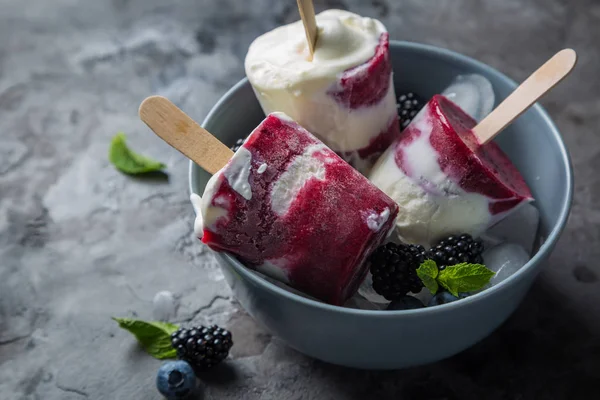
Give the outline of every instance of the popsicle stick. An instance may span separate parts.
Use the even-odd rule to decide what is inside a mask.
[[[161,96],[152,96],[145,99],[139,107],[139,117],[160,137],[170,145],[182,153],[209,173],[214,174],[226,164],[233,155],[233,152],[210,133],[199,125],[169,100]]]
[[[318,33],[314,8],[313,1],[311,0],[297,0],[297,3],[302,21],[304,26],[306,36],[310,53],[310,60],[312,60],[316,44]]]
[[[577,56],[575,51],[571,49],[564,49],[556,54],[530,76],[510,95],[472,130],[481,144],[488,143],[506,127],[536,102],[540,98],[565,78],[572,70],[576,64],[577,60]]]

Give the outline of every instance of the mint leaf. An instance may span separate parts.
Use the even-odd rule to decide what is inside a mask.
[[[416,271],[418,276],[422,281],[425,286],[431,293],[435,295],[439,288],[438,283],[436,280],[439,272],[435,261],[431,260],[425,260],[419,267]]]
[[[157,171],[164,169],[166,165],[134,152],[126,146],[126,137],[124,133],[117,133],[112,139],[109,151],[109,160],[116,168],[122,172],[129,174],[138,174]]]
[[[480,264],[461,263],[453,266],[450,266],[438,273],[437,282],[454,296],[458,297],[459,292],[470,292],[483,288],[495,274],[495,273],[484,266]]]
[[[161,322],[150,322],[127,318],[116,318],[111,318],[116,321],[120,327],[128,331],[134,335],[145,350],[152,356],[158,359],[176,358],[176,351],[171,345],[171,334],[178,330],[178,326],[173,324]]]

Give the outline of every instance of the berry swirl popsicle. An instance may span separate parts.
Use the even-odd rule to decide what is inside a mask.
[[[329,147],[361,172],[366,173],[378,157],[399,134],[399,129],[389,50],[389,35],[381,22],[341,10],[327,10],[317,15],[318,36],[312,60],[301,21],[277,28],[259,37],[251,44],[245,60],[246,74],[265,113],[280,111],[285,113],[318,137]]]
[[[466,233],[476,236],[524,203],[532,201],[533,197],[522,175],[500,148],[492,140],[539,99],[570,74],[577,62],[577,55],[573,49],[563,49],[554,55],[531,75],[478,124],[458,106],[442,95],[434,96],[378,161],[369,175],[371,181],[395,200],[401,208],[396,223],[398,236],[406,241],[427,246],[449,234]]]
[[[443,96],[437,94],[424,107],[403,132],[401,137],[383,154],[371,171],[369,179],[398,203],[400,210],[396,223],[398,235],[405,241],[426,246],[448,235],[460,232],[478,236],[521,204],[534,200],[530,191],[518,170],[494,141],[481,146],[471,130],[477,123],[455,104]]]
[[[255,269],[309,295],[332,304],[341,305],[355,293],[367,272],[364,261],[375,248],[382,244],[394,226],[394,219],[398,211],[397,204],[315,137],[283,113],[272,113],[256,128],[227,164],[210,179],[201,199],[196,195],[191,196],[198,214],[195,228],[197,236],[212,249],[232,253],[248,267]]]

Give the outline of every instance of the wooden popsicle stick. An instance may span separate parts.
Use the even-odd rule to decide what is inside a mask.
[[[230,160],[234,153],[209,132],[200,126],[186,114],[166,98],[161,96],[150,96],[143,101],[139,109],[139,116],[144,123],[166,142],[189,158],[210,174],[214,174],[218,171]]]
[[[530,76],[511,94],[472,130],[482,145],[490,141],[506,127],[536,102],[540,98],[565,78],[572,70],[576,64],[577,60],[577,56],[575,51],[571,49],[564,49],[556,54]]]
[[[316,44],[318,33],[314,8],[313,1],[311,0],[297,0],[297,4],[304,27],[309,50],[310,54],[310,61],[312,61]]]

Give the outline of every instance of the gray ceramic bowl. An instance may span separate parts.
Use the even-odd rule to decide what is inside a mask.
[[[215,254],[236,297],[249,314],[292,347],[312,357],[335,364],[366,369],[397,369],[436,361],[458,353],[487,336],[503,322],[518,306],[553,248],[567,220],[572,198],[572,171],[568,153],[557,129],[542,107],[537,105],[522,116],[496,139],[522,173],[532,190],[541,215],[539,234],[545,241],[531,261],[513,276],[492,288],[458,302],[417,310],[395,311],[372,311],[343,308],[320,303],[288,292],[250,272],[235,259],[227,254]],[[484,75],[492,82],[497,99],[503,99],[516,87],[516,83],[492,68],[472,59],[450,51],[414,43],[391,42],[391,56],[395,71],[395,86],[398,93],[410,90],[428,97],[439,92],[458,74],[475,73]],[[252,130],[264,117],[248,81],[244,79],[227,92],[215,106],[202,125],[229,146]],[[190,167],[190,190],[201,195],[209,175],[192,163]],[[445,334],[440,341],[440,328]]]

